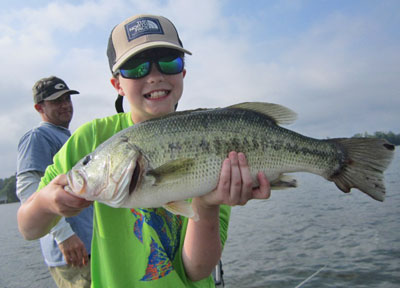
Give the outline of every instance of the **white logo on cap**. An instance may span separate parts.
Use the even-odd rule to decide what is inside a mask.
[[[150,30],[158,30],[159,28],[157,24],[153,21],[148,19],[143,19],[145,20],[140,20],[135,23],[136,25],[132,27],[129,28],[130,31],[136,33],[142,32]]]
[[[160,23],[158,19],[146,17],[144,18],[140,18],[126,24],[125,27],[128,39],[128,41],[130,41],[134,39],[144,35],[155,34],[164,34]]]
[[[55,85],[54,88],[58,90],[61,90],[65,88],[65,85],[61,83],[59,83]]]

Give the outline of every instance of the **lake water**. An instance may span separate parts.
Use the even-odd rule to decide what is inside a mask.
[[[0,288],[57,288],[52,279],[45,264],[41,253],[39,241],[28,241],[24,240],[18,230],[17,225],[16,213],[20,203],[0,204]]]
[[[320,272],[300,287],[306,288],[317,287],[369,287],[394,288],[400,287],[400,190],[400,153],[398,147],[395,158],[385,175],[386,179],[387,195],[385,202],[380,203],[355,190],[349,194],[345,194],[338,190],[334,184],[310,174],[296,174],[300,186],[296,189],[273,191],[271,199],[264,201],[251,201],[246,207],[233,207],[228,240],[222,257],[225,282],[225,287],[265,287],[294,288],[320,269]],[[7,288],[56,288],[42,259],[38,241],[25,241],[19,233],[17,228],[16,213],[19,203],[0,205],[0,288]]]

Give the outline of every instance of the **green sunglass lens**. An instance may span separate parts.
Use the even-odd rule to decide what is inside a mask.
[[[127,63],[126,67],[120,69],[120,72],[123,77],[128,78],[134,78],[132,79],[140,78],[146,76],[149,72],[151,63],[147,61],[143,61],[139,60],[140,61],[131,61]]]
[[[161,72],[165,74],[177,74],[183,71],[183,61],[181,57],[164,57],[166,58],[161,58],[158,62]]]

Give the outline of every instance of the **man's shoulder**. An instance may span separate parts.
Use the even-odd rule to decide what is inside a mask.
[[[27,137],[28,136],[32,134],[39,133],[41,133],[42,130],[39,129],[40,125],[37,125],[33,127],[32,128],[25,132],[21,138]]]
[[[40,129],[40,126],[35,126],[23,134],[19,141],[19,145],[21,145],[23,143],[29,142],[35,139],[41,139],[41,135],[42,137],[45,133],[46,134],[44,129]]]
[[[42,135],[53,134],[60,129],[59,127],[50,123],[45,122],[41,122],[40,124],[32,128],[25,133],[21,138],[28,137],[31,135]],[[62,130],[69,131],[68,129],[64,129]]]

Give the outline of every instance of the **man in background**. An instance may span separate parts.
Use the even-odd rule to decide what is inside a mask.
[[[33,128],[23,135],[18,144],[17,171],[17,195],[23,204],[36,190],[47,166],[53,163],[53,157],[72,134],[68,128],[73,115],[73,107],[71,99],[71,94],[80,94],[75,90],[70,90],[65,82],[59,78],[52,76],[38,80],[32,88],[35,110],[40,114],[42,121],[39,125]],[[91,283],[90,266],[90,259],[93,213],[93,208],[90,206],[74,217],[63,218],[51,229],[50,233],[40,239],[41,248],[45,262],[49,269],[52,276],[58,287],[90,287]]]

